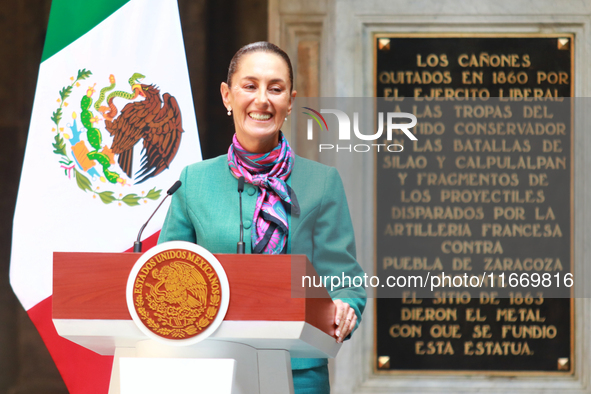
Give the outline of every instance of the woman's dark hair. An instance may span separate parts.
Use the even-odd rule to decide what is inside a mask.
[[[279,47],[271,43],[265,41],[261,41],[245,45],[237,51],[230,62],[226,83],[231,87],[231,80],[237,69],[240,61],[243,56],[250,53],[261,52],[273,53],[279,56],[284,60],[288,67],[290,82],[290,93],[293,89],[293,70],[291,62],[287,54]]]

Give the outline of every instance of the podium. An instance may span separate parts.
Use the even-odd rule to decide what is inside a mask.
[[[119,371],[140,360],[161,360],[163,367],[180,358],[195,363],[192,380],[198,382],[199,365],[208,365],[207,360],[224,360],[234,378],[230,393],[259,393],[264,394],[293,393],[290,358],[334,358],[342,345],[336,342],[334,321],[335,307],[325,288],[305,289],[300,287],[297,294],[292,294],[292,274],[298,277],[318,275],[305,255],[253,255],[214,254],[226,272],[230,288],[230,300],[225,318],[217,330],[202,342],[189,346],[168,346],[148,338],[136,325],[129,312],[126,300],[126,285],[131,270],[141,253],[75,253],[55,252],[53,279],[53,321],[59,335],[99,354],[115,356],[109,394],[120,394],[123,378]]]

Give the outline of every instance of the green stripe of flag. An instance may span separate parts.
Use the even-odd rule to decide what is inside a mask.
[[[46,38],[41,62],[46,60],[91,30],[97,25],[120,8],[131,0],[53,0],[52,2]]]

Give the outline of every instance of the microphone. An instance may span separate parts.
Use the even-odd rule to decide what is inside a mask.
[[[243,227],[242,204],[242,193],[244,190],[244,186],[245,180],[244,176],[241,176],[238,180],[238,187],[240,206],[240,239],[238,243],[237,244],[237,253],[240,254],[244,254],[245,252],[245,245],[243,241]]]
[[[137,239],[134,243],[134,253],[138,253],[142,252],[142,247],[141,236],[145,228],[151,219],[155,214],[166,199],[173,194],[179,189],[182,184],[181,180],[177,180],[170,188],[167,192],[167,194],[160,203],[146,222],[141,228],[137,237]]]

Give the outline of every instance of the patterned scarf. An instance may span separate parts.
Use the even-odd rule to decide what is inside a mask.
[[[259,192],[256,203],[253,220],[253,227],[251,234],[253,253],[272,254],[280,254],[284,251],[288,235],[288,222],[286,209],[283,202],[288,203],[288,208],[295,214],[299,214],[299,205],[294,192],[285,182],[290,176],[294,161],[293,153],[286,139],[280,132],[279,143],[272,151],[265,153],[252,153],[245,150],[234,135],[233,142],[228,151],[228,162],[231,172],[237,179],[241,176],[245,176],[245,182],[259,187]]]

